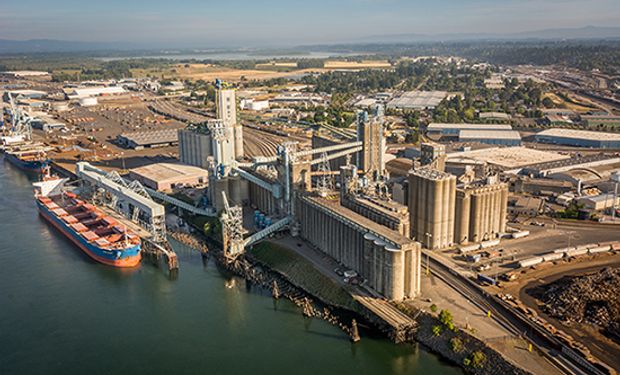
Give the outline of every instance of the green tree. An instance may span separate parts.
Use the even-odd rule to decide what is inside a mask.
[[[463,343],[461,339],[457,337],[453,337],[450,341],[450,345],[453,352],[458,353],[460,353],[463,349]]]
[[[474,120],[475,116],[475,109],[471,107],[469,107],[463,111],[463,115],[465,119],[465,120],[470,121],[470,122]]]
[[[448,329],[452,331],[455,331],[456,329],[454,325],[452,314],[447,310],[446,311],[445,309],[440,311],[439,318],[440,322]]]
[[[471,361],[471,365],[475,368],[483,368],[486,362],[486,355],[481,351],[476,351],[472,353]]]
[[[432,331],[433,335],[437,337],[441,335],[442,331],[442,327],[439,325],[435,325],[432,327]]]

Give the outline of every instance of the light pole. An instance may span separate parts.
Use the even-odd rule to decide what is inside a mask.
[[[427,249],[429,250],[431,249],[431,245],[430,238],[432,238],[432,234],[431,234],[427,232],[425,234],[427,241],[426,240],[427,245]],[[427,254],[426,275],[428,276],[430,272],[430,268],[429,270],[430,264],[430,255],[431,254],[427,253]]]

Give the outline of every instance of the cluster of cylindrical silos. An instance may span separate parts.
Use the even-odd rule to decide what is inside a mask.
[[[356,271],[365,279],[370,287],[392,300],[401,300],[414,297],[419,294],[420,282],[420,245],[386,228],[371,222],[352,211],[332,202],[322,202],[321,198],[300,196],[296,201],[297,206],[296,213],[300,226],[300,236],[333,258]],[[387,236],[383,236],[377,232],[387,231]]]
[[[249,198],[251,184],[247,180],[243,179],[239,176],[231,176],[224,178],[215,178],[214,176],[210,176],[209,181],[209,197],[210,203],[218,212],[224,208],[222,193],[223,191],[226,195],[230,205],[242,205],[245,200],[246,202]]]
[[[210,135],[200,131],[185,129],[181,129],[178,131],[179,143],[179,158],[181,163],[207,169],[209,166],[208,158],[213,156],[212,147],[212,140]]]
[[[454,242],[455,210],[456,177],[451,174],[428,168],[422,168],[411,171],[409,175],[409,206],[411,225],[411,237],[431,249],[437,249],[452,246]]]
[[[414,297],[419,294],[420,286],[420,250],[419,245],[413,242],[404,248],[398,246],[368,231],[364,236],[363,259],[362,274],[367,275],[368,283],[377,291],[392,300],[401,300]]]
[[[508,188],[506,184],[500,183],[499,184],[469,187],[465,187],[457,190],[456,218],[455,239],[457,243],[462,244],[470,242],[478,242],[495,238],[501,233],[505,232],[506,226],[506,217],[508,194]]]

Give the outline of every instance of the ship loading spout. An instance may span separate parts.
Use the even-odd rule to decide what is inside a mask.
[[[167,268],[174,275],[179,269],[179,264],[177,256],[170,246],[167,241],[165,221],[165,210],[164,206],[154,201],[140,183],[136,181],[130,183],[126,181],[116,172],[106,172],[87,163],[82,162],[77,164],[76,173],[80,181],[81,194],[106,209],[122,216],[124,221],[143,239],[143,254],[158,262],[163,258],[166,260]]]

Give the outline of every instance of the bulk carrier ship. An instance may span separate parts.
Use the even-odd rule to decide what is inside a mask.
[[[35,199],[40,215],[90,257],[98,262],[115,267],[135,267],[141,262],[141,240],[137,235],[93,205],[85,202],[72,192],[64,191],[63,187],[67,179],[46,176],[43,181],[34,183]]]
[[[5,160],[6,160],[17,167],[25,171],[38,173],[41,174],[45,172],[49,164],[49,160],[45,149],[41,148],[36,148],[32,149],[27,149],[23,150],[17,149],[13,150],[9,149],[5,150]]]

